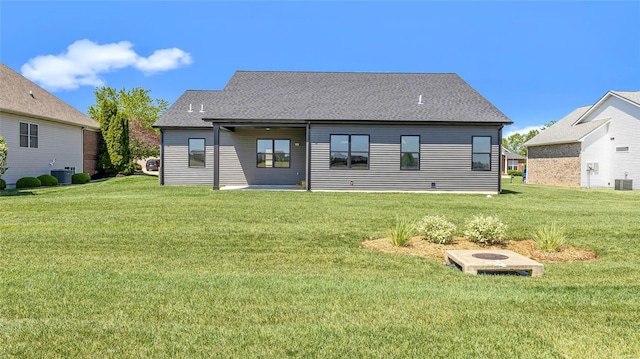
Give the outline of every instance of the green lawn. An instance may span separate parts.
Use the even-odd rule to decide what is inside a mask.
[[[640,358],[640,191],[586,190],[544,187],[504,181],[505,194],[488,198],[484,195],[273,192],[265,191],[213,191],[208,187],[160,187],[155,177],[135,176],[82,185],[30,190],[34,195],[0,196],[0,358],[128,358],[197,357],[242,358],[250,357],[359,358]],[[466,219],[478,214],[499,216],[508,226],[509,238],[526,239],[535,227],[555,221],[564,227],[570,244],[597,252],[602,258],[594,262],[546,264],[543,277],[468,275],[443,265],[440,260],[378,253],[358,248],[363,239],[384,236],[399,215],[416,220],[427,214],[443,214],[462,231]]]

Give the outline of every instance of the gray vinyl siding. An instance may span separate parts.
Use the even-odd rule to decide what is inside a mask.
[[[499,126],[480,126],[387,125],[311,125],[311,170],[310,181],[312,190],[416,191],[488,192],[497,194],[499,187]],[[370,136],[369,170],[342,169],[330,169],[330,134],[358,134]],[[420,170],[400,170],[400,139],[401,135],[420,135]],[[472,136],[492,136],[491,171],[471,171],[472,147]],[[435,182],[435,188],[430,187]]]
[[[221,131],[220,142],[220,185],[295,185],[305,179],[306,148],[305,143],[305,128],[270,128],[269,132],[265,128],[243,127],[237,127],[234,132]],[[257,139],[290,139],[290,168],[257,168]]]
[[[220,186],[268,185],[294,185],[305,179],[305,128],[271,128],[269,132],[265,128],[237,127],[234,132],[221,129],[220,134]],[[202,128],[200,129],[165,129],[163,137],[164,144],[163,165],[164,185],[185,185],[200,184],[213,185],[214,162],[213,149],[213,128]],[[258,139],[290,139],[290,148],[291,168],[257,168],[257,157],[256,148]],[[205,138],[205,167],[194,168],[188,166],[188,138]]]
[[[165,130],[163,136],[164,147],[162,157],[164,163],[161,164],[164,178],[164,184],[169,185],[195,185],[200,184],[213,185],[213,130],[205,128],[203,129]],[[205,167],[189,167],[188,144],[190,138],[205,138]]]

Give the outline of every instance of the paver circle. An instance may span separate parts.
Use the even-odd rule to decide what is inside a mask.
[[[488,260],[504,260],[509,258],[508,256],[500,254],[494,253],[476,253],[471,255],[473,256],[471,257]]]

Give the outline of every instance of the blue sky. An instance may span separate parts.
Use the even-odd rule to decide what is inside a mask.
[[[235,70],[362,71],[391,72],[456,72],[515,122],[504,134],[560,119],[577,107],[594,103],[609,90],[640,91],[640,1],[491,2],[433,1],[388,2],[340,1],[316,2],[110,1],[46,1],[42,2],[1,0],[0,5],[0,60],[8,66],[30,78],[82,112],[94,103],[93,88],[100,85],[129,89],[136,87],[150,89],[153,97],[173,102],[187,89],[222,89]]]

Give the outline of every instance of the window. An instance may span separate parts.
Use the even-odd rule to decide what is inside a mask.
[[[623,147],[616,147],[616,152],[629,152],[629,147],[627,146]]]
[[[401,151],[400,166],[401,170],[419,170],[420,156],[420,136],[401,136]]]
[[[20,122],[20,147],[33,148],[38,148],[38,124],[33,124]]]
[[[491,136],[472,136],[472,170],[477,171],[491,171]]]
[[[286,139],[257,139],[257,168],[290,168],[290,140]]]
[[[205,167],[205,139],[201,138],[189,138],[189,167]]]
[[[518,160],[508,160],[507,170],[518,170]]]
[[[369,151],[369,135],[330,135],[330,168],[368,169]]]

